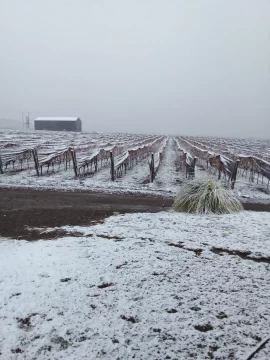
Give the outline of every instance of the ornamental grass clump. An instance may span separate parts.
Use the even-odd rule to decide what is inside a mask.
[[[184,181],[176,198],[173,207],[175,211],[180,212],[203,214],[228,214],[238,212],[243,210],[243,207],[241,203],[235,196],[233,192],[220,181],[215,181],[203,176],[202,178]]]

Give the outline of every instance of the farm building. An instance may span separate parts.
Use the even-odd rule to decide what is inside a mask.
[[[41,130],[60,131],[68,131],[81,132],[82,130],[82,123],[80,118],[78,117],[37,117],[34,122],[35,126],[35,130]]]

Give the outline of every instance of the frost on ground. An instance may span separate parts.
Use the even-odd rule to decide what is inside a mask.
[[[204,217],[166,212],[152,214],[130,214],[113,216],[101,224],[90,227],[67,227],[63,228],[85,234],[79,237],[68,237],[52,241],[27,242],[3,239],[0,243],[0,351],[2,359],[178,359],[245,359],[261,341],[270,335],[270,290],[269,286],[270,266],[270,214],[246,212],[230,215]],[[255,356],[257,360],[270,359],[269,344]]]
[[[148,186],[153,190],[162,191],[169,193],[177,193],[180,185],[176,182],[179,180],[179,176],[183,181],[184,175],[184,171],[176,173],[176,166],[177,156],[180,160],[180,152],[177,150],[175,142],[173,138],[169,138],[168,142],[162,162],[156,176],[155,181]]]
[[[97,190],[102,190],[108,192],[136,192],[140,193],[141,192],[145,193],[149,192],[149,188],[148,184],[143,183],[149,178],[150,174],[148,160],[149,162],[149,157],[146,158],[139,161],[133,168],[128,170],[121,178],[116,178],[114,182],[111,180],[110,173],[110,169],[105,167],[100,171],[90,178],[86,178],[81,181],[84,186],[90,189],[94,188]]]
[[[236,188],[236,192],[239,197],[242,198],[249,200],[260,201],[270,201],[270,187],[263,186],[262,184],[251,183],[246,180],[247,181],[245,181],[239,177]]]

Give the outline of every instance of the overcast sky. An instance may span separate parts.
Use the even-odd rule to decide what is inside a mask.
[[[82,120],[84,130],[108,131],[169,133],[173,134],[270,137],[270,0],[45,0],[0,0],[0,117],[20,120],[22,111],[30,111],[32,118],[39,116],[79,116]]]

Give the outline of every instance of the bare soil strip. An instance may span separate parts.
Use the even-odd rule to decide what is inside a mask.
[[[249,251],[232,250],[223,248],[212,247],[211,250],[213,253],[221,255],[225,254],[237,256],[241,257],[242,259],[251,260],[255,262],[257,262],[270,263],[270,257],[264,256],[266,257],[259,257],[251,256],[251,252]]]

